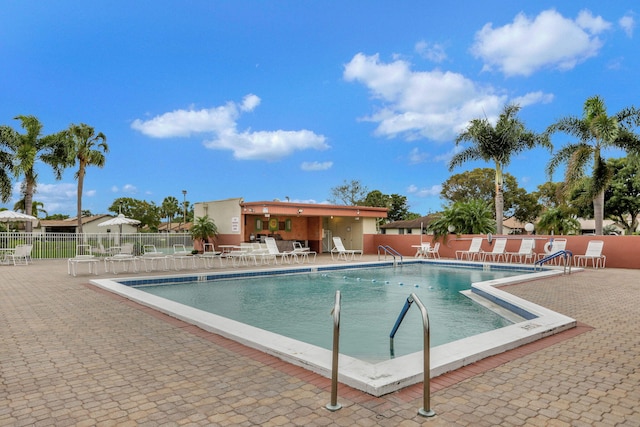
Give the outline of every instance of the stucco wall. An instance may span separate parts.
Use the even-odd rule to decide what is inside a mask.
[[[555,238],[567,238],[567,249],[571,251],[576,255],[584,254],[590,240],[600,240],[604,241],[603,253],[606,257],[606,266],[613,268],[640,268],[640,236],[554,236]],[[405,256],[414,256],[416,249],[411,246],[420,244],[420,235],[387,235],[378,234],[365,236],[365,253],[376,254],[378,245],[388,245],[398,251]],[[451,235],[445,243],[441,241],[440,254],[442,258],[455,258],[455,251],[468,249],[472,235],[465,235],[459,236]],[[532,237],[536,239],[536,254],[544,253],[544,246],[551,236],[543,235],[534,235],[532,236],[506,236],[508,240],[506,252],[517,252],[520,245],[520,239],[524,237]],[[483,251],[491,251],[492,246],[488,244],[485,235],[482,247]],[[421,237],[423,242],[432,242],[433,236],[426,235]]]

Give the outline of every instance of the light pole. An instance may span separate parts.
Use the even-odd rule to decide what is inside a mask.
[[[186,198],[187,190],[182,190],[183,198],[183,230],[181,231],[184,231],[184,227],[186,224]]]

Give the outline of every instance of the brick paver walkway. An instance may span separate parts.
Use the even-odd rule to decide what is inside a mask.
[[[68,277],[64,261],[37,261],[32,266],[0,266],[0,426],[161,426],[257,426],[377,426],[458,426],[530,425],[535,426],[640,426],[640,271],[631,270],[591,270],[554,280],[533,282],[505,288],[513,293],[577,319],[582,327],[435,379],[430,407],[438,414],[429,420],[416,415],[422,404],[421,384],[377,399],[341,385],[338,400],[344,408],[334,413],[323,408],[330,400],[329,380],[109,294],[88,285],[89,276]]]

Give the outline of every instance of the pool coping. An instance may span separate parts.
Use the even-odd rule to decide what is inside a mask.
[[[369,262],[368,263],[338,264],[279,268],[272,270],[250,270],[239,272],[197,273],[161,276],[112,278],[90,280],[91,284],[211,332],[272,355],[292,364],[330,378],[332,355],[331,351],[270,332],[156,296],[120,283],[141,284],[172,280],[205,280],[210,277],[230,277],[323,271],[350,268],[364,268],[374,266],[387,266],[390,262]],[[526,320],[512,325],[432,348],[430,353],[431,377],[435,377],[486,358],[576,326],[576,320],[500,290],[499,286],[509,285],[561,275],[562,269],[548,268],[543,271],[471,284],[471,290],[474,294],[515,312]],[[339,355],[339,381],[354,388],[376,396],[380,396],[423,381],[423,353],[422,351],[373,364],[345,355]],[[441,260],[411,261],[452,266],[481,267],[485,269],[492,267],[522,269],[522,266]]]

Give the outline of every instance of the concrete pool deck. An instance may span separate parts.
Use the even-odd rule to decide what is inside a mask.
[[[432,382],[431,408],[438,414],[429,420],[416,414],[422,403],[422,385],[418,384],[378,398],[340,384],[338,392],[339,411],[330,412],[324,408],[330,399],[330,382],[326,378],[116,296],[87,284],[92,277],[81,271],[78,277],[67,276],[66,261],[38,261],[28,266],[0,266],[0,425],[150,425],[293,425],[316,426],[326,425],[397,426],[430,425],[619,425],[640,426],[640,270],[592,269],[553,279],[536,281],[500,288],[508,292],[578,320],[578,327],[435,378]],[[331,261],[320,256],[316,264]],[[113,276],[101,273],[100,278]]]

